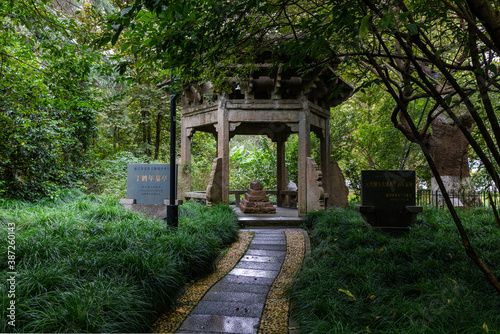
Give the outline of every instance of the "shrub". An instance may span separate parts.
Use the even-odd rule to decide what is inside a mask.
[[[308,223],[314,228],[311,238],[312,251],[304,269],[295,280],[292,290],[292,313],[299,322],[302,333],[479,333],[488,328],[490,332],[500,332],[500,318],[497,311],[500,307],[500,298],[481,272],[466,255],[453,222],[445,211],[429,208],[420,214],[407,235],[393,236],[368,226],[353,208],[308,214]],[[500,232],[491,214],[484,209],[472,209],[459,212],[464,223],[469,232],[471,241],[476,247],[484,260],[494,269],[500,268],[500,247],[497,242]]]
[[[76,192],[68,192],[58,200],[35,204],[12,201],[0,202],[0,233],[5,236],[9,222],[15,224],[16,230],[16,313],[16,326],[14,331],[21,332],[146,332],[159,313],[169,307],[185,283],[204,275],[212,270],[214,261],[221,249],[237,239],[237,218],[228,207],[219,206],[208,208],[190,202],[180,210],[178,231],[168,226],[165,221],[148,218],[138,213],[127,211],[116,201],[93,195],[86,195]],[[5,319],[9,300],[7,292],[7,261],[0,261],[0,318]],[[0,243],[0,258],[7,259],[7,238],[1,238]],[[0,332],[7,332],[13,330],[1,321]]]

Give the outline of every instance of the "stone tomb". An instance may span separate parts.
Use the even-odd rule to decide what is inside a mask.
[[[356,211],[360,212],[364,220],[374,227],[384,229],[388,231],[404,231],[409,229],[409,225],[414,221],[418,213],[422,211],[422,207],[416,205],[415,171],[391,170],[370,170],[361,172],[361,204],[355,207]]]
[[[245,196],[240,203],[240,208],[243,213],[268,214],[272,214],[276,213],[276,209],[273,204],[269,199],[265,192],[261,183],[257,181],[252,181],[249,188],[245,194]]]

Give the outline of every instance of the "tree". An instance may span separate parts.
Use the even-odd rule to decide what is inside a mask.
[[[76,21],[53,8],[50,3],[43,1],[11,1],[0,4],[0,23],[2,27],[0,31],[0,89],[2,93],[0,104],[0,125],[3,129],[0,135],[0,178],[3,182],[0,186],[7,197],[36,200],[44,196],[56,196],[61,187],[81,186],[86,176],[85,168],[86,156],[96,131],[95,111],[98,107],[95,92],[91,84],[91,74],[95,69],[95,62],[99,60],[99,55],[88,48],[72,41],[70,31],[77,31]]]
[[[368,169],[382,169],[394,170],[403,167],[416,170],[418,183],[430,184],[430,175],[422,155],[416,146],[410,146],[405,137],[387,121],[393,109],[393,100],[384,90],[377,86],[363,87],[347,101],[332,109],[331,124],[332,160],[338,162],[352,189],[360,189],[361,183],[361,170]],[[421,113],[422,105],[416,103],[411,112],[418,118]]]
[[[424,0],[410,1],[333,0],[326,3],[290,0],[262,2],[256,0],[242,1],[142,1],[138,0],[111,19],[110,25],[115,31],[104,36],[101,42],[116,41],[120,33],[130,28],[145,37],[137,41],[151,61],[160,61],[164,66],[177,69],[186,75],[186,81],[196,77],[224,75],[228,63],[252,63],[265,51],[274,56],[275,61],[290,66],[300,65],[307,71],[320,64],[339,62],[344,66],[355,66],[362,72],[370,71],[375,77],[372,82],[381,85],[391,96],[396,105],[390,118],[393,124],[406,138],[420,146],[458,229],[467,254],[479,267],[500,293],[500,283],[474,250],[449,197],[434,156],[438,153],[433,148],[431,126],[440,126],[444,115],[460,130],[498,187],[500,127],[490,95],[499,91],[498,70],[495,61],[500,49],[500,17],[497,7],[487,0],[447,1]],[[425,115],[423,124],[417,125],[409,110],[412,102],[428,98],[431,106]],[[484,143],[478,142],[470,132],[471,118]],[[151,19],[150,24],[139,24],[138,20],[146,11]]]

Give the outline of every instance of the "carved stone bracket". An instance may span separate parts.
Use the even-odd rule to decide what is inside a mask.
[[[189,127],[191,128],[187,128],[186,131],[186,136],[189,138],[193,138],[191,137],[195,134],[196,130],[194,127]]]
[[[291,131],[294,133],[298,133],[299,131],[299,123],[295,123],[287,122],[286,125],[290,127]]]
[[[231,132],[235,131],[238,126],[241,125],[242,122],[230,122],[229,125],[229,131]]]

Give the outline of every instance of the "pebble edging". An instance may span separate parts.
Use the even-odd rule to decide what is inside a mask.
[[[270,333],[277,334],[285,334],[289,333],[289,325],[288,320],[290,301],[289,296],[285,293],[291,286],[292,280],[301,268],[305,252],[305,246],[304,235],[302,231],[285,231],[287,247],[286,256],[278,276],[273,283],[268,293],[262,315],[258,332],[260,334],[266,334]]]
[[[222,278],[227,275],[239,261],[245,253],[253,237],[254,232],[248,231],[239,231],[239,240],[231,246],[224,257],[217,263],[216,270],[211,274],[204,278],[199,280],[188,288],[176,301],[175,305],[168,311],[159,317],[159,318],[153,325],[151,329],[152,333],[174,333],[197,304],[210,288]]]

